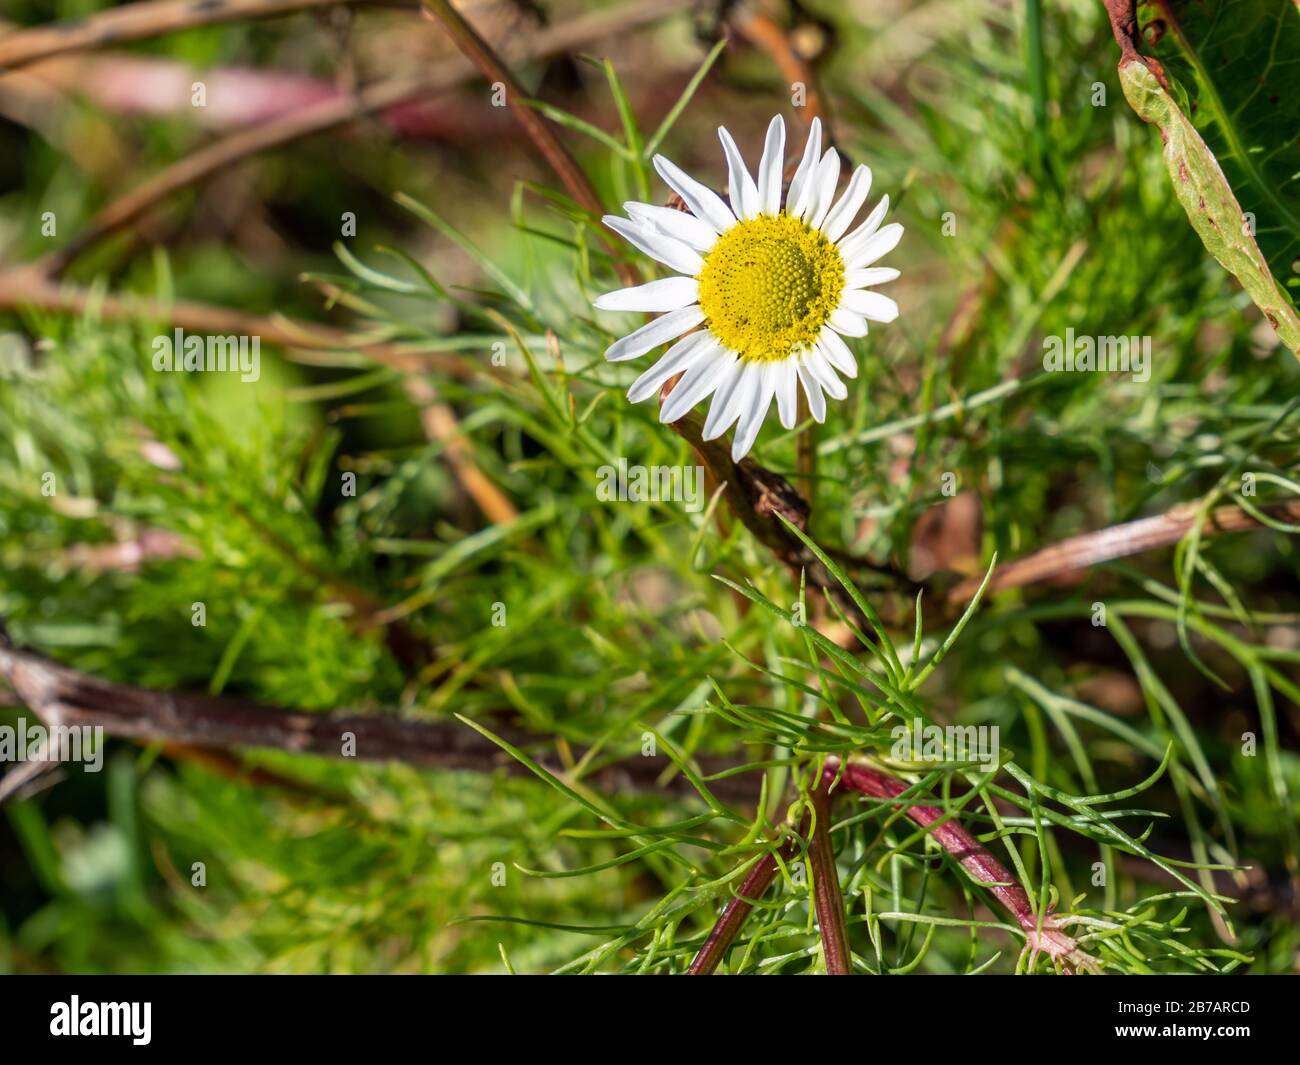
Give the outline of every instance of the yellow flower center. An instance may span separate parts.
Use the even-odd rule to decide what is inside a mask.
[[[706,327],[730,350],[749,360],[763,362],[783,360],[814,341],[839,303],[845,280],[844,262],[837,248],[824,235],[801,220],[783,212],[775,216],[763,215],[739,222],[722,234],[706,256],[699,278],[699,304],[707,319]]]

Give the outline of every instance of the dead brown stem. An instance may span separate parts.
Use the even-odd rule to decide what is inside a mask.
[[[1145,65],[1167,90],[1169,86],[1162,64],[1154,58],[1141,55],[1138,50],[1140,37],[1136,9],[1137,5],[1136,0],[1102,0],[1110,19],[1113,35],[1121,50],[1120,66],[1137,60]]]
[[[392,761],[428,769],[508,772],[527,776],[528,770],[476,732],[456,722],[416,720],[381,714],[362,714],[345,711],[311,712],[282,709],[236,698],[184,692],[166,692],[118,684],[67,667],[34,652],[15,647],[0,628],[0,675],[47,725],[100,725],[109,736],[179,744],[211,750],[263,748],[335,758],[345,758],[345,740],[354,745],[354,757],[362,761]],[[678,797],[697,794],[687,779],[679,774],[662,783],[664,760],[637,757],[593,769],[582,782],[610,794],[634,790]],[[710,788],[719,797],[740,802],[754,801],[756,790],[751,777],[733,775],[717,779]],[[494,731],[516,747],[534,749],[538,738],[496,725]],[[732,762],[704,759],[698,762],[703,773],[712,774],[730,766]],[[540,753],[537,759],[563,778],[564,766]]]
[[[988,592],[1066,577],[1098,564],[1176,543],[1192,529],[1199,508],[1194,504],[1186,504],[1157,516],[1114,526],[1069,538],[1024,558],[999,566],[989,583]],[[1206,518],[1202,527],[1202,535],[1244,531],[1263,527],[1261,523],[1240,507],[1227,506],[1214,509]],[[982,578],[971,578],[955,586],[948,594],[949,604],[965,603],[978,591]],[[1260,509],[1279,521],[1300,522],[1300,501]]]
[[[707,441],[702,438],[703,422],[697,413],[690,413],[671,424],[671,428],[690,444],[716,483],[725,485],[723,496],[730,510],[779,561],[789,567],[797,584],[800,573],[805,574],[808,584],[834,595],[849,612],[856,612],[856,606],[848,599],[839,583],[808,547],[783,524],[778,515],[803,531],[807,529],[810,513],[808,504],[785,478],[745,457],[737,464],[731,458],[729,444],[725,437]],[[889,575],[906,592],[911,586],[902,575],[890,570]],[[871,568],[861,561],[854,561],[858,568]]]
[[[362,0],[219,0],[198,4],[191,0],[146,0],[100,12],[90,17],[13,31],[0,38],[0,74],[36,61],[63,54],[153,37],[197,27],[245,19],[265,18]]]
[[[1136,47],[1137,37],[1136,0],[1101,0],[1107,11],[1112,27],[1113,34],[1122,51],[1124,58],[1131,58],[1136,56],[1137,51]]]
[[[407,395],[420,409],[421,425],[428,439],[442,446],[442,456],[462,486],[490,522],[498,524],[508,523],[518,517],[518,510],[507,496],[482,471],[474,461],[473,450],[468,444],[452,409],[437,399],[437,391],[427,378],[409,375],[403,383]]]
[[[832,142],[830,123],[824,100],[818,88],[816,72],[798,51],[785,28],[771,16],[748,5],[741,5],[728,20],[739,34],[770,57],[789,84],[802,83],[806,88],[805,104],[800,113],[806,124],[810,124],[813,118],[820,118],[824,128],[825,143]]]
[[[492,371],[460,355],[422,351],[409,345],[370,341],[363,337],[328,325],[298,322],[279,315],[265,316],[211,304],[185,300],[162,302],[151,298],[94,293],[76,286],[55,284],[31,266],[0,273],[0,310],[31,308],[75,315],[92,315],[111,321],[151,320],[166,322],[197,333],[256,335],[263,341],[295,351],[352,351],[405,372],[438,372],[463,381]]]
[[[576,204],[593,217],[600,218],[604,213],[604,206],[587,176],[545,117],[527,103],[528,97],[502,59],[448,0],[423,0],[427,11],[439,22],[457,46],[491,85],[500,85],[504,90],[507,103],[516,120],[559,178]],[[616,257],[615,266],[626,285],[636,285],[641,279],[639,271],[627,261]],[[602,233],[602,239],[616,253],[622,251],[613,239]]]

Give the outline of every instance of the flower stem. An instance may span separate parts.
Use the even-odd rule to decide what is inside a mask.
[[[828,781],[824,781],[813,794],[812,798],[815,815],[809,846],[809,859],[813,880],[814,902],[828,975],[851,975],[852,967],[842,897],[833,847],[830,839],[831,801]]]
[[[776,851],[768,851],[745,877],[736,895],[727,904],[705,942],[688,969],[687,975],[712,975],[753,908],[753,901],[761,898],[770,885],[777,871]],[[781,850],[783,858],[794,853],[796,841],[790,840]]]

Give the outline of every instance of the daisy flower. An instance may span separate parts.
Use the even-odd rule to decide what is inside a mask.
[[[663,313],[608,347],[607,360],[628,361],[675,340],[663,357],[636,380],[627,395],[635,403],[652,396],[674,375],[683,375],[661,406],[661,422],[675,421],[712,394],[702,437],[711,441],[736,424],[731,456],[737,462],[751,449],[774,398],[783,427],[794,428],[801,385],[814,419],[824,421],[827,395],[842,400],[848,391],[839,376],[856,377],[857,366],[844,338],[865,336],[868,321],[891,322],[898,316],[897,303],[869,287],[898,278],[898,270],[872,266],[898,244],[904,230],[900,224],[881,225],[889,206],[886,195],[857,229],[849,230],[869,194],[871,171],[857,166],[840,198],[835,198],[841,163],[833,147],[822,152],[821,122],[814,118],[801,162],[782,201],[786,128],[779,114],[770,121],[756,182],[727,129],[718,128],[728,167],[728,196],[726,200],[660,155],[652,161],[661,178],[680,196],[688,211],[633,202],[624,205],[629,217],[605,216],[604,223],[640,250],[677,274],[600,296],[593,304],[603,310]]]

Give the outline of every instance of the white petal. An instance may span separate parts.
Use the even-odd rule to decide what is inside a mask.
[[[893,281],[899,277],[901,272],[896,269],[885,267],[874,267],[847,272],[844,281],[845,290],[857,289]]]
[[[845,233],[865,201],[870,191],[872,176],[870,169],[864,165],[859,165],[854,171],[848,186],[843,195],[828,214],[822,227],[824,234],[828,240],[835,242]]]
[[[824,394],[816,379],[804,365],[796,364],[796,371],[801,382],[808,400],[809,411],[818,423],[824,422],[826,413],[826,406]]]
[[[878,230],[888,210],[889,204],[889,195],[884,195],[862,224],[845,238],[839,242],[839,250],[846,260],[856,254],[871,235]]]
[[[703,440],[711,440],[721,435],[734,423],[747,403],[747,399],[757,384],[757,363],[746,360],[739,360],[729,375],[719,384],[702,433]]]
[[[841,298],[840,307],[872,321],[887,323],[895,320],[900,312],[897,303],[892,299],[882,294],[873,291],[857,290],[844,293]]]
[[[791,358],[777,364],[775,393],[780,421],[784,428],[792,430],[797,422],[798,401],[796,361]]]
[[[640,402],[659,390],[670,377],[693,366],[699,354],[713,338],[706,332],[701,331],[687,336],[670,348],[661,359],[639,376],[628,391],[628,400],[634,403]]]
[[[704,314],[697,305],[665,314],[613,343],[607,350],[605,356],[608,361],[615,362],[635,358],[670,340],[678,337],[704,320]]]
[[[635,222],[615,216],[604,216],[604,223],[646,254],[674,270],[689,276],[696,276],[703,269],[703,261],[699,254],[680,241],[668,236],[660,231],[651,229],[644,223]]]
[[[819,335],[817,343],[822,353],[834,368],[851,379],[857,376],[857,365],[852,353],[840,335],[828,326],[824,326]]]
[[[592,302],[595,307],[602,310],[660,312],[677,310],[695,303],[698,298],[698,281],[689,277],[669,277],[603,294]]]
[[[802,217],[807,206],[807,201],[812,185],[812,180],[821,152],[821,124],[819,118],[813,118],[803,157],[791,182],[787,198],[787,211],[797,217]]]
[[[846,271],[855,271],[869,266],[895,248],[901,239],[904,231],[902,226],[896,222],[885,226],[865,241],[856,253],[844,258]]]
[[[665,157],[657,155],[652,159],[656,169],[665,182],[674,189],[694,214],[707,223],[720,234],[735,224],[735,216],[722,199],[709,188],[692,178]]]
[[[834,202],[834,196],[840,172],[840,160],[837,152],[832,148],[827,150],[817,171],[815,194],[815,204],[811,208],[806,220],[813,229],[820,229]]]
[[[835,373],[832,367],[825,357],[817,347],[813,347],[804,352],[803,363],[826,392],[833,398],[837,400],[843,400],[847,395],[847,388]]]
[[[774,363],[759,364],[758,386],[751,396],[747,409],[742,410],[736,433],[733,439],[731,455],[733,461],[738,462],[750,451],[764,422],[773,398],[776,380]]]
[[[624,208],[633,219],[651,224],[654,228],[700,252],[708,252],[716,242],[717,235],[709,225],[687,212],[672,208],[632,202],[624,203]]]
[[[783,180],[785,137],[785,129],[782,117],[778,114],[772,118],[767,131],[764,149],[758,170],[758,186],[761,212],[771,215],[777,215],[781,208],[781,195]]]
[[[719,127],[718,132],[727,159],[729,178],[729,193],[732,211],[739,217],[752,218],[758,214],[760,201],[758,188],[749,172],[731,135],[725,127]]]
[[[697,354],[695,364],[675,385],[660,411],[660,421],[665,424],[673,422],[687,414],[694,406],[713,392],[721,381],[728,377],[733,363],[737,361],[737,356],[730,352],[720,352],[721,346],[715,339],[713,348]]]
[[[834,330],[844,336],[859,337],[867,335],[868,331],[866,320],[860,315],[849,310],[841,305],[831,315],[828,321],[829,326]]]

